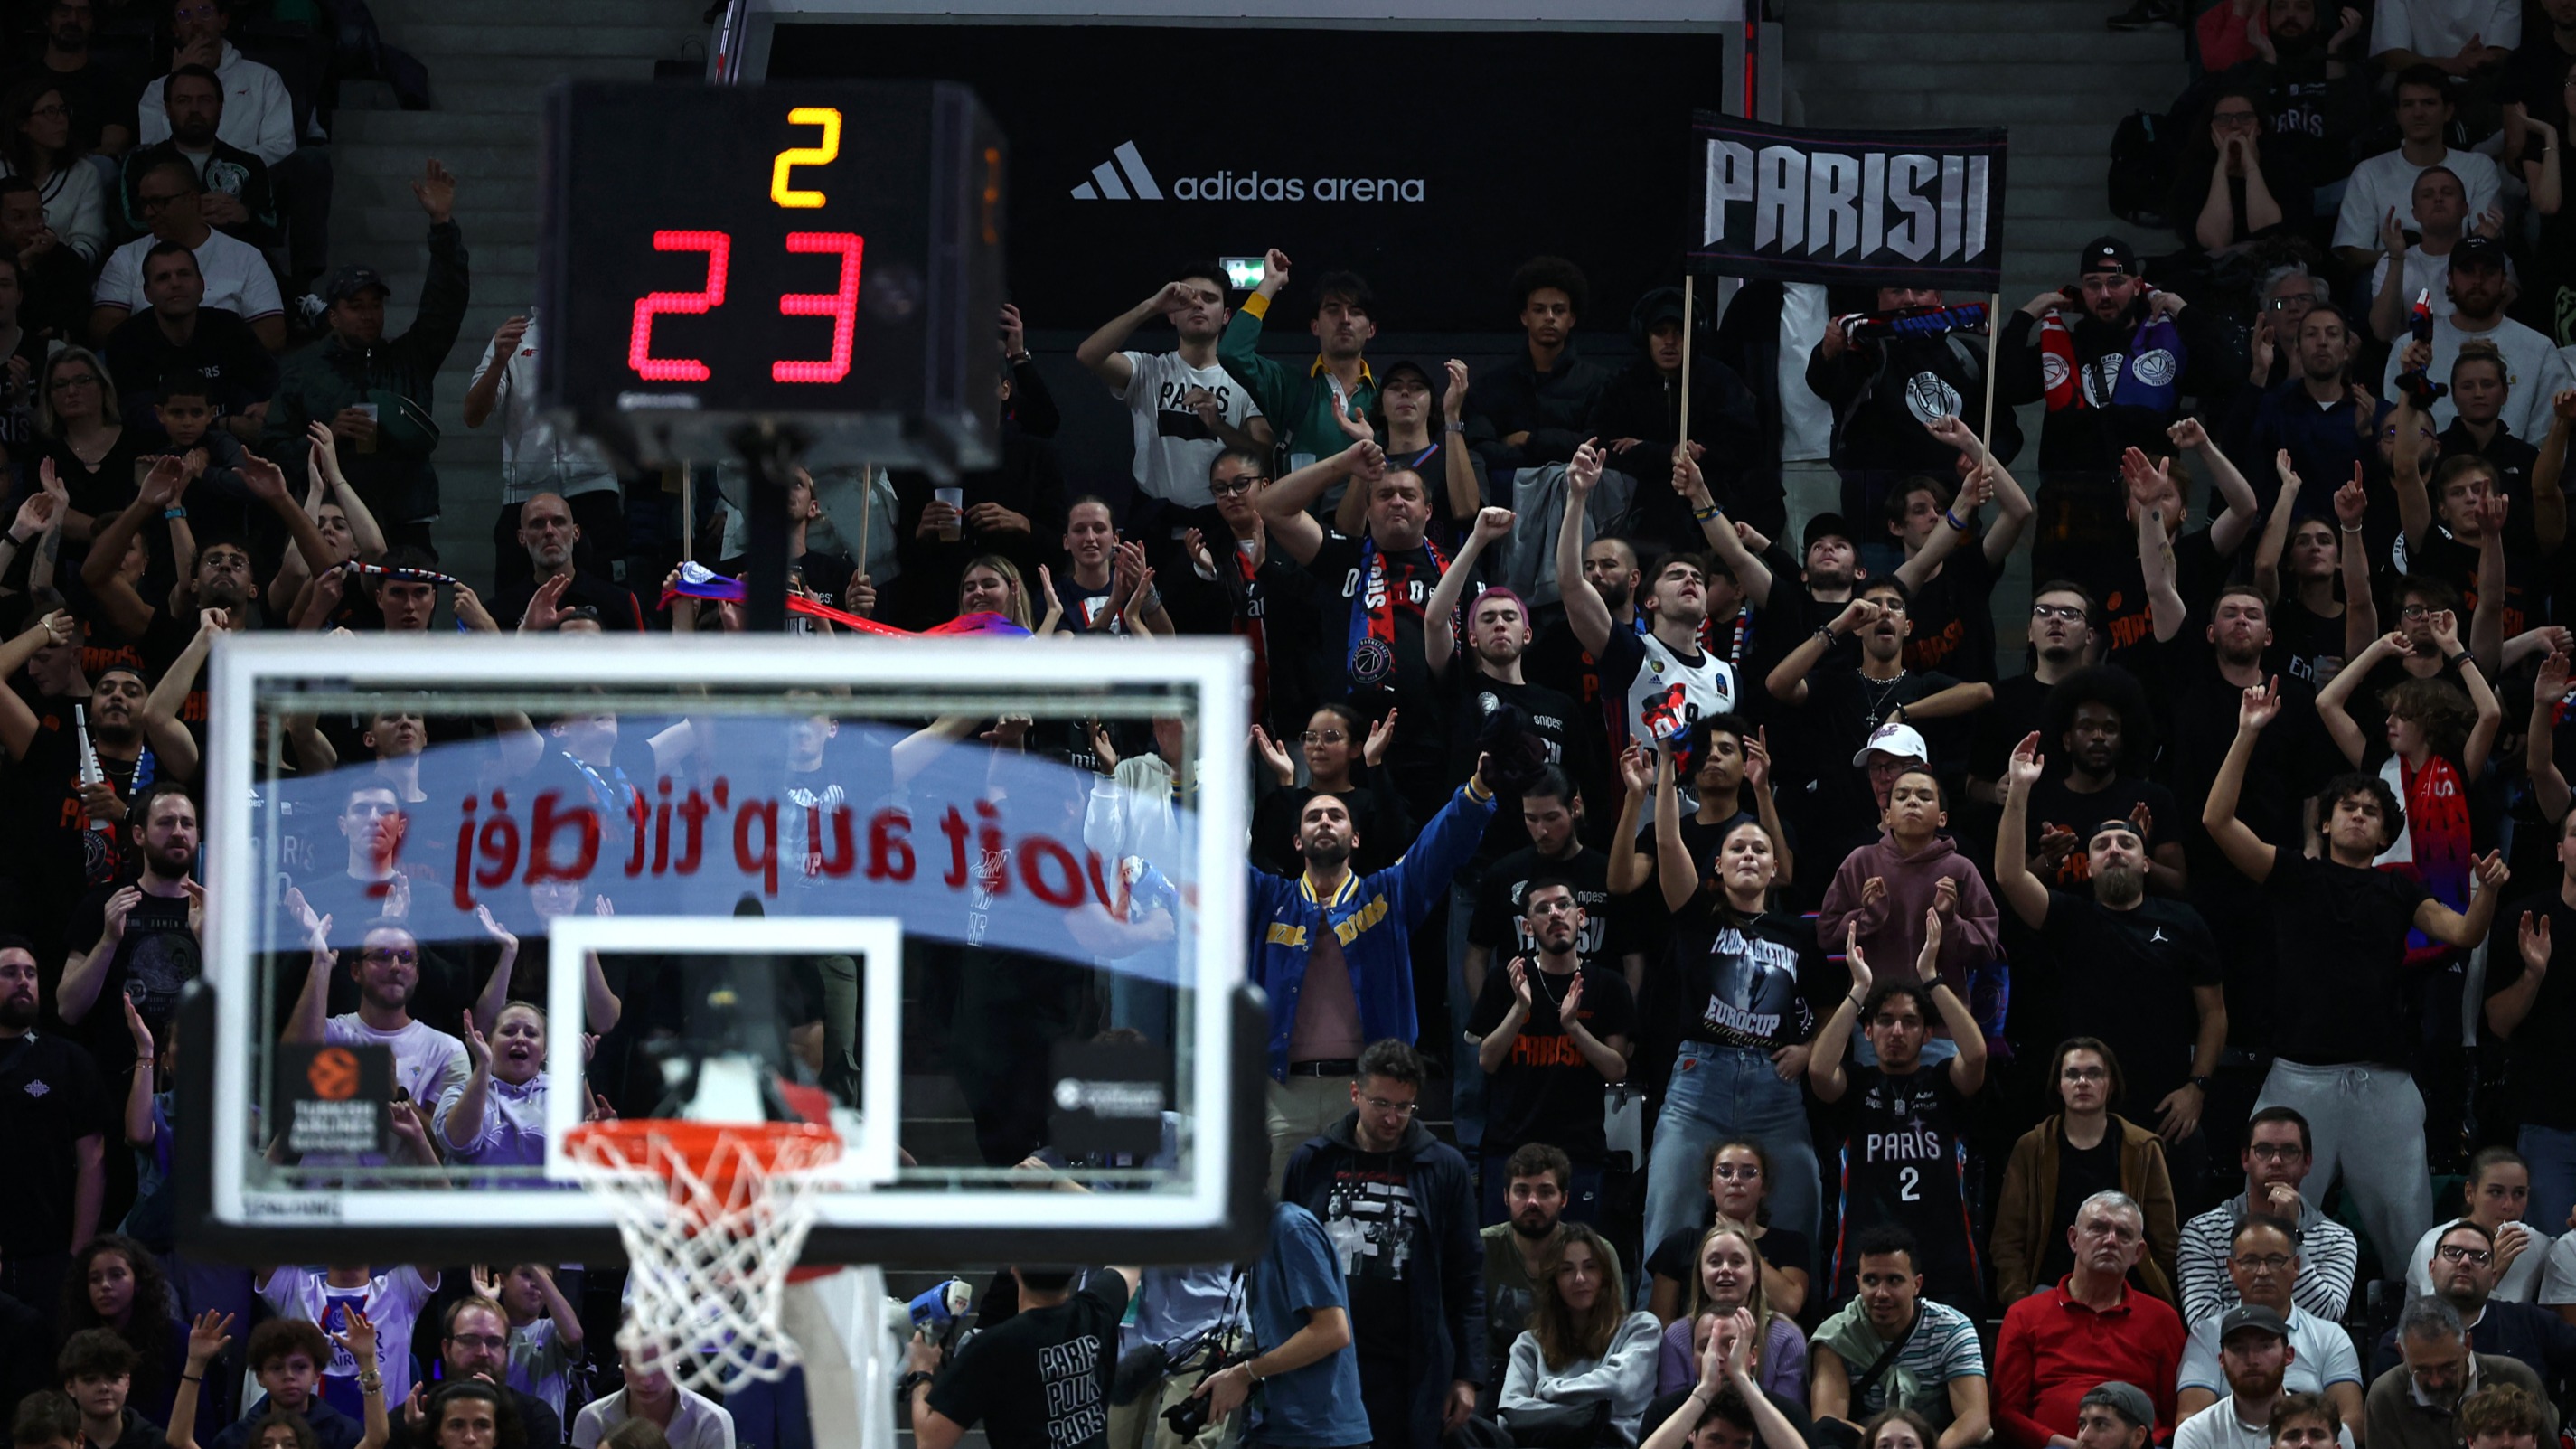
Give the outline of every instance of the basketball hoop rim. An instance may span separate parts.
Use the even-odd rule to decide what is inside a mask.
[[[837,1160],[844,1148],[840,1135],[827,1125],[801,1121],[711,1122],[663,1118],[639,1118],[581,1124],[565,1136],[565,1149],[585,1175],[621,1180],[670,1179],[670,1164],[674,1159],[714,1186],[719,1199],[727,1195],[738,1161],[724,1160],[728,1148],[742,1148],[761,1173],[773,1179],[811,1173]]]

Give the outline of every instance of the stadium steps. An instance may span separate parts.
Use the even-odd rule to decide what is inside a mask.
[[[556,77],[650,79],[658,62],[702,56],[707,33],[700,20],[705,0],[407,0],[377,0],[374,10],[387,41],[416,55],[430,70],[433,110],[402,112],[382,85],[348,85],[334,123],[335,188],[331,224],[334,263],[364,262],[382,272],[393,292],[389,328],[400,330],[416,305],[427,266],[426,223],[408,189],[427,157],[438,157],[459,179],[456,215],[470,259],[473,299],[454,350],[436,380],[433,410],[443,435],[438,455],[443,513],[434,537],[447,568],[488,594],[494,571],[490,526],[499,505],[498,438],[491,426],[469,431],[460,416],[467,378],[493,332],[506,317],[525,312],[534,303],[539,139],[537,116],[545,86]],[[682,184],[675,178],[639,177],[639,184]]]

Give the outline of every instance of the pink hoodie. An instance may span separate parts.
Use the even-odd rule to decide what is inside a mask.
[[[1892,836],[1883,832],[1878,842],[1853,850],[1841,864],[1823,896],[1818,921],[1818,942],[1829,955],[1843,951],[1848,926],[1857,921],[1859,942],[1875,979],[1919,979],[1915,964],[1923,944],[1923,913],[1932,905],[1937,882],[1946,877],[1958,881],[1958,902],[1945,930],[1940,955],[1940,974],[1967,1000],[1970,970],[2000,956],[1997,906],[1981,874],[1947,836],[1936,836],[1915,855],[1902,855]],[[1887,894],[1872,906],[1862,905],[1863,882],[1874,876],[1885,879]],[[1946,1034],[1936,1019],[1932,1024],[1935,1034]]]

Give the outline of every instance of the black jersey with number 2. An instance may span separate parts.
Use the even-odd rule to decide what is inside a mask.
[[[1973,1314],[1982,1302],[1979,1259],[1966,1194],[1965,1102],[1944,1062],[1893,1078],[1875,1067],[1847,1066],[1848,1086],[1841,1104],[1846,1125],[1839,1165],[1838,1224],[1833,1256],[1833,1302],[1842,1303],[1853,1297],[1857,1266],[1855,1244],[1870,1228],[1891,1223],[1905,1227],[1917,1242],[1925,1296]]]

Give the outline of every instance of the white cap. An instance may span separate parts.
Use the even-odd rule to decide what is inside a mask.
[[[1899,722],[1891,722],[1881,725],[1870,734],[1865,744],[1853,757],[1852,764],[1856,767],[1866,766],[1872,753],[1880,753],[1895,758],[1928,762],[1928,747],[1922,735],[1910,725]]]

